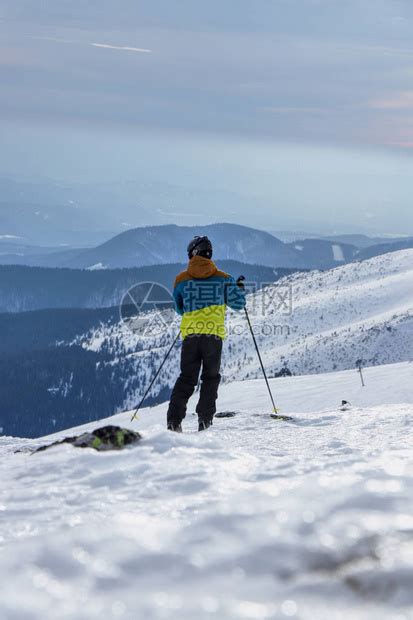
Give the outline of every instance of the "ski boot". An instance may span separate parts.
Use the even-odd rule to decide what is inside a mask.
[[[210,427],[211,427],[213,423],[212,420],[199,420],[199,424],[198,429],[199,432],[206,430]]]
[[[182,428],[181,424],[175,425],[171,423],[170,422],[167,426],[167,430],[174,432],[181,433],[182,433]]]

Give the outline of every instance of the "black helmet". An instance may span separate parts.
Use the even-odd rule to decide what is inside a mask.
[[[213,251],[212,244],[207,236],[195,236],[188,245],[187,250],[189,259],[196,255],[199,255],[209,259],[211,259]]]

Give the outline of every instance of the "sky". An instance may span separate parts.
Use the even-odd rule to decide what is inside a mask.
[[[389,233],[413,233],[413,215],[410,202],[413,158],[413,5],[410,0],[208,0],[43,0],[1,0],[0,5],[0,176],[58,180],[69,184],[155,182],[155,194],[164,183],[191,190],[184,218],[234,221],[273,229],[306,226]],[[215,208],[197,211],[196,192],[212,192]],[[165,217],[169,222],[179,218],[172,207]],[[133,222],[139,224],[139,211]]]

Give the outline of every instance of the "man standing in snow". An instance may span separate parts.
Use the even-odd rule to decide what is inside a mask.
[[[167,425],[169,430],[182,432],[181,424],[186,414],[187,403],[197,384],[200,371],[202,366],[200,397],[196,409],[199,422],[199,432],[211,426],[216,409],[216,402],[220,380],[220,371],[222,344],[226,334],[225,325],[225,311],[227,306],[235,310],[242,310],[245,306],[245,290],[238,286],[233,277],[218,269],[212,260],[212,245],[207,236],[196,236],[187,247],[189,261],[187,269],[178,275],[175,281],[173,293],[176,311],[182,316],[181,333],[183,340],[181,356],[181,372],[172,393],[167,416]]]

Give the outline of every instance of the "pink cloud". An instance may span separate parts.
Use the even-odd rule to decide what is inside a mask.
[[[385,143],[389,146],[395,146],[400,148],[409,149],[413,149],[413,141],[392,141]]]
[[[387,110],[398,110],[413,109],[413,91],[406,91],[402,92],[399,92],[387,98],[377,100],[373,100],[368,103],[367,107],[374,109]]]

